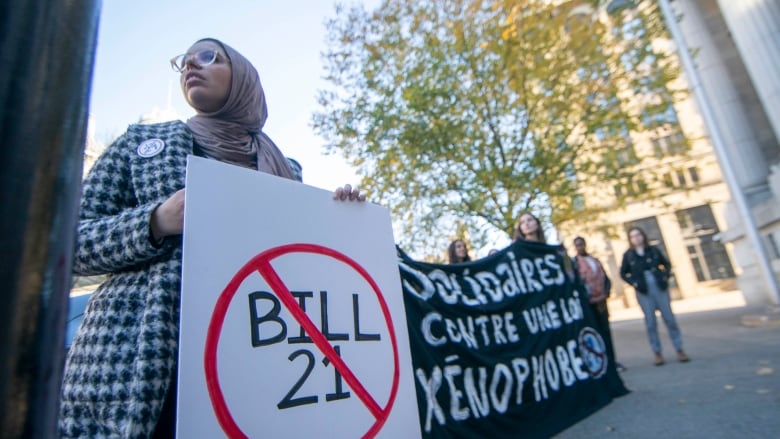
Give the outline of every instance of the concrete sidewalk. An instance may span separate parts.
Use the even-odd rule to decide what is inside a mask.
[[[740,291],[733,291],[723,293],[672,301],[672,307],[675,314],[678,315],[696,312],[745,307],[746,303],[742,294]],[[638,305],[634,307],[614,310],[610,308],[610,322],[617,322],[627,320],[642,319],[643,315],[641,310]]]
[[[726,293],[699,299],[675,302],[673,306],[682,331],[686,350],[693,360],[682,365],[676,361],[665,327],[659,318],[660,333],[667,361],[666,365],[657,368],[653,364],[640,311],[635,317],[629,309],[616,314],[612,329],[618,359],[629,369],[621,374],[632,393],[614,401],[608,406],[557,436],[562,439],[585,438],[609,436],[617,438],[780,438],[780,327],[749,328],[740,323],[743,316],[760,312],[764,310],[747,308],[734,293]]]

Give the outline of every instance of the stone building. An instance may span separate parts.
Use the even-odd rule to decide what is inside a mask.
[[[726,157],[735,172],[739,187],[751,206],[754,218],[772,261],[775,277],[780,271],[780,117],[780,3],[775,0],[677,0],[671,4],[683,17],[680,27],[688,46],[695,50],[697,66],[703,89],[710,101],[716,122],[726,143]],[[733,249],[734,258],[738,263],[738,285],[748,303],[767,303],[770,299],[754,250],[747,238],[734,205],[730,202],[725,209],[726,228],[717,236]]]
[[[651,243],[660,246],[668,256],[674,268],[674,277],[671,290],[674,299],[736,290],[736,265],[731,250],[719,240],[719,235],[727,226],[726,207],[730,201],[728,188],[724,182],[711,144],[706,136],[703,122],[693,101],[687,99],[674,104],[674,111],[667,115],[669,122],[660,127],[632,133],[626,140],[626,154],[641,157],[642,161],[631,170],[637,178],[610,186],[605,185],[586,189],[585,198],[587,203],[597,203],[608,210],[586,226],[561,227],[560,234],[565,244],[571,247],[571,240],[576,236],[583,236],[587,241],[590,252],[603,262],[613,281],[613,301],[615,305],[634,306],[635,297],[619,278],[619,270],[623,253],[629,248],[625,232],[630,226],[638,226],[645,230]],[[614,207],[617,195],[628,193],[636,200],[621,207]]]
[[[621,256],[628,247],[625,230],[636,224],[646,231],[651,242],[664,248],[674,266],[673,297],[680,298],[740,289],[749,303],[767,303],[769,296],[751,245],[747,240],[709,139],[697,106],[692,97],[675,104],[666,124],[656,129],[633,133],[627,141],[627,153],[645,158],[635,171],[639,175],[648,175],[649,187],[630,182],[612,188],[616,193],[627,192],[637,195],[647,192],[653,195],[646,200],[611,209],[585,228],[560,230],[567,245],[576,234],[587,238],[591,252],[602,260],[614,279],[613,304],[629,306],[635,303],[634,297],[619,279]],[[694,49],[703,89],[707,93],[728,147],[728,161],[736,171],[740,188],[747,197],[778,272],[780,267],[780,148],[780,3],[773,0],[734,1],[728,0],[677,0],[671,3],[683,17],[680,23],[688,46]],[[585,192],[606,206],[615,201],[602,186]],[[614,0],[606,8],[631,7],[631,2]],[[680,154],[687,139],[690,149],[687,154]]]

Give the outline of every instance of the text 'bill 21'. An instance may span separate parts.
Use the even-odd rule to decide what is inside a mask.
[[[282,306],[276,295],[266,291],[256,291],[248,294],[250,320],[251,346],[256,348],[285,342],[290,345],[309,344],[313,346],[314,342],[301,325],[294,322],[286,322],[281,315]],[[333,342],[379,342],[382,338],[380,333],[361,333],[360,320],[360,294],[352,294],[352,332],[338,332],[330,327],[328,312],[328,292],[323,290],[318,293],[320,325],[320,331],[326,340]],[[319,402],[319,395],[300,396],[296,395],[316,366],[316,359],[312,349],[301,348],[293,351],[288,358],[291,362],[302,356],[306,359],[307,364],[303,374],[276,406],[281,410]],[[342,376],[334,367],[334,387],[333,392],[325,394],[325,401],[330,402],[351,397],[350,392],[345,391]],[[312,306],[307,301],[314,298],[314,291],[290,291],[303,312]],[[323,367],[328,367],[332,362],[325,356],[321,361]],[[340,356],[341,352],[339,344],[335,344],[333,348]],[[260,309],[266,310],[261,315]],[[297,331],[291,331],[297,327]]]

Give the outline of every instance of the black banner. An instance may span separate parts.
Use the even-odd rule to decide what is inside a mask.
[[[603,337],[596,331],[584,288],[575,281],[569,258],[553,246],[520,242],[484,259],[462,264],[446,265],[416,262],[398,250],[421,426],[425,438],[528,438],[552,436],[607,405],[615,397],[628,393],[607,354]]]

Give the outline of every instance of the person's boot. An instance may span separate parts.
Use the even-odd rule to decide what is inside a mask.
[[[691,360],[683,350],[678,350],[677,353],[677,357],[679,362],[683,363],[688,362]]]
[[[654,361],[654,365],[656,366],[660,366],[666,363],[661,353],[655,353]]]

